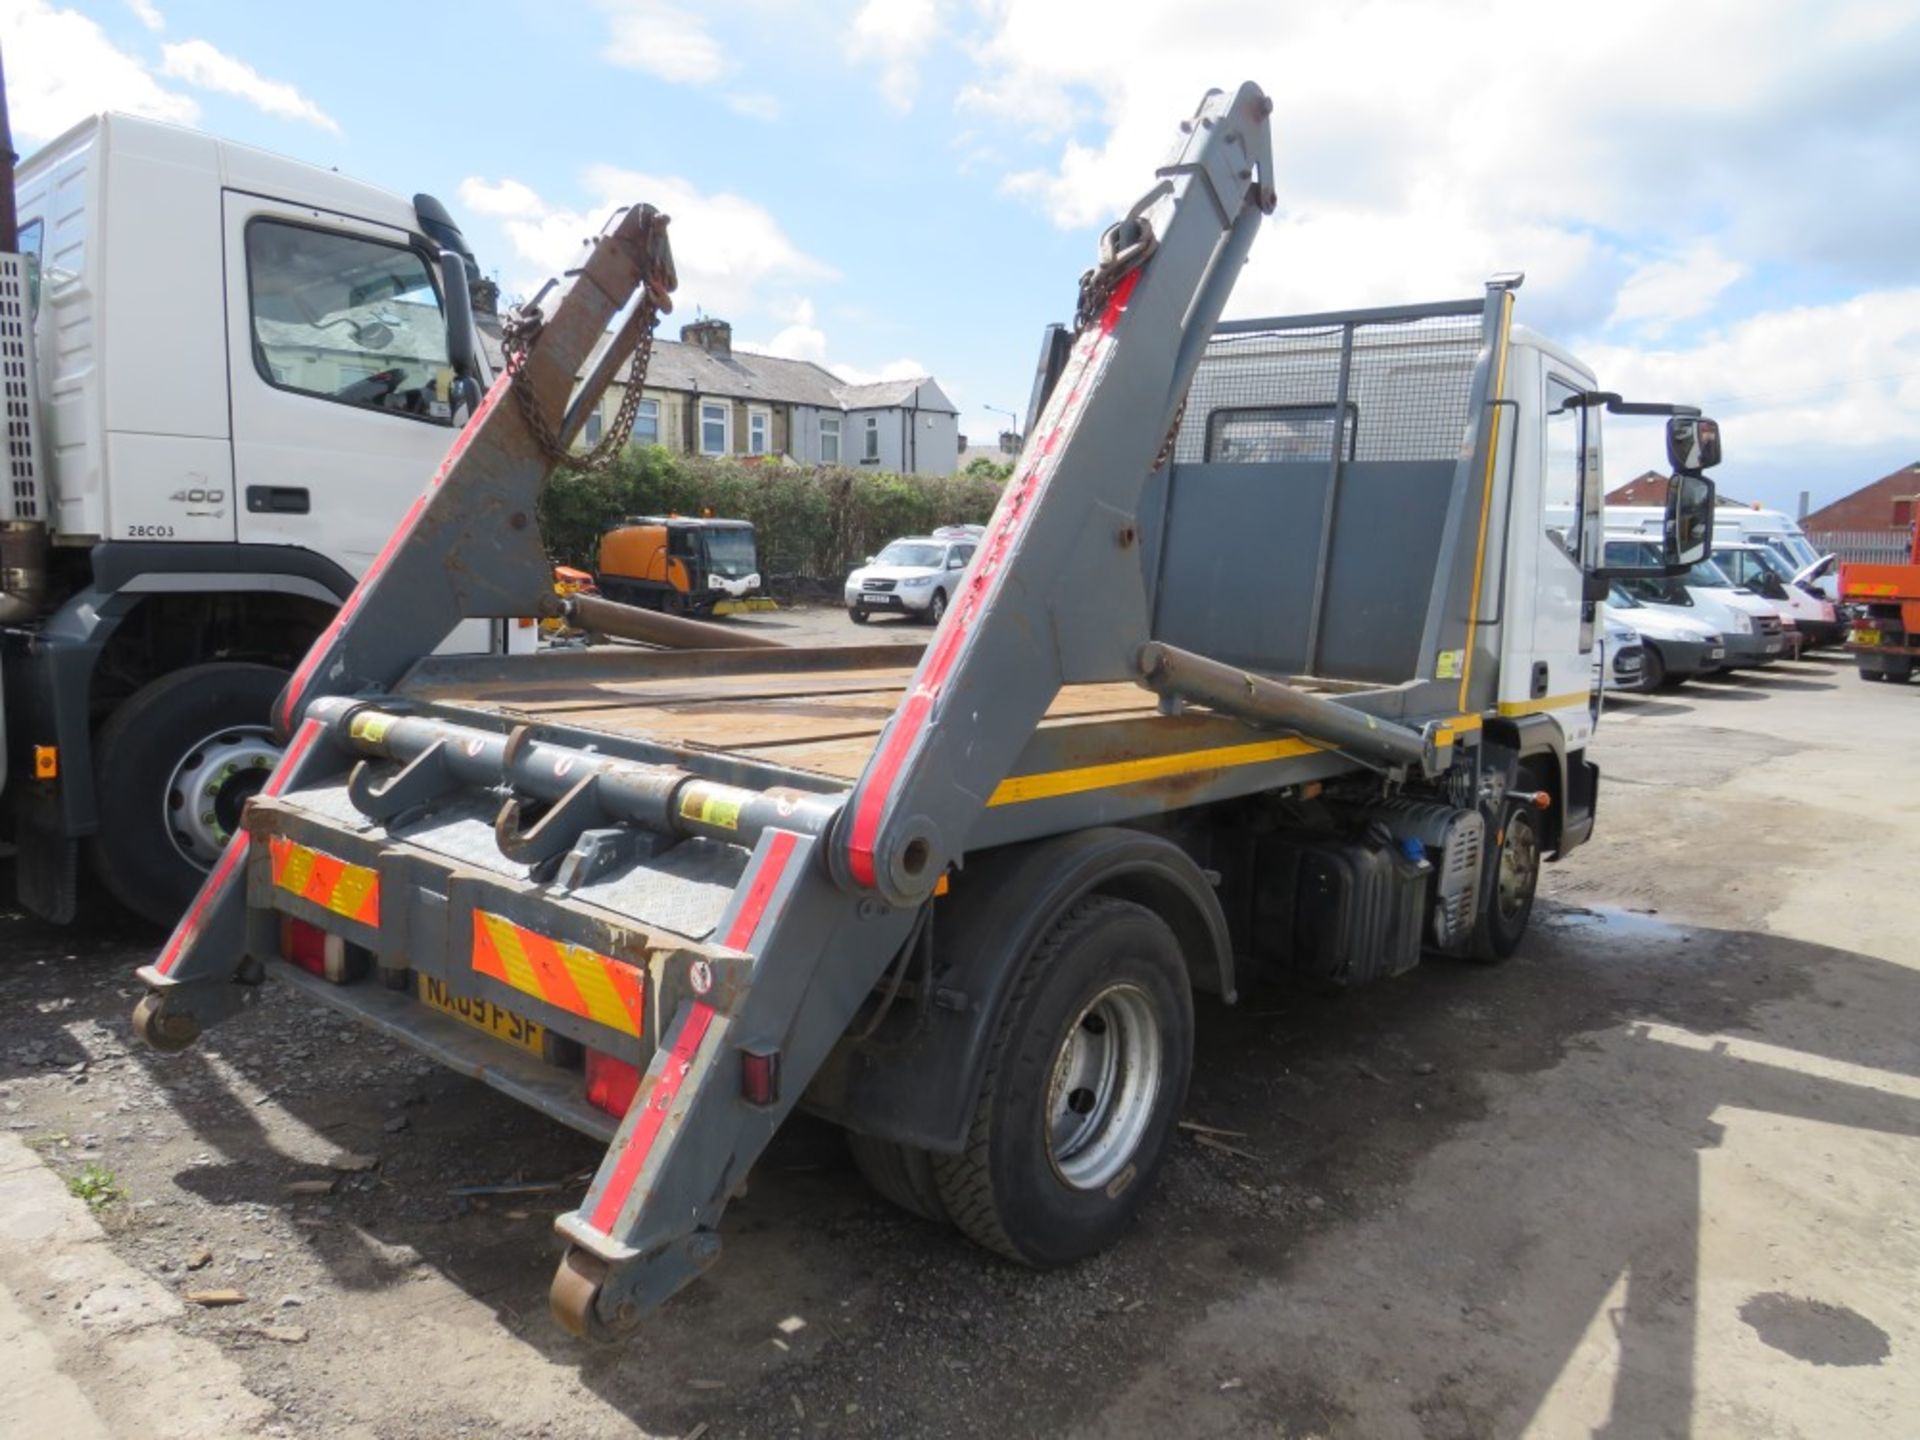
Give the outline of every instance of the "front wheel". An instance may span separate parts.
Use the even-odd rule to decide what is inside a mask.
[[[1652,692],[1665,687],[1670,681],[1664,660],[1656,646],[1649,644],[1643,647],[1643,668],[1640,689],[1646,692]]]
[[[1472,940],[1473,957],[1488,964],[1504,961],[1517,950],[1529,921],[1541,867],[1540,829],[1537,810],[1528,807],[1510,809],[1497,839],[1498,848],[1490,884],[1482,890],[1482,903]]]
[[[1107,1248],[1129,1227],[1165,1157],[1186,1092],[1193,1054],[1193,1013],[1186,969],[1176,938],[1163,919],[1137,903],[1091,896],[1063,916],[1027,960],[999,1021],[963,1153],[931,1157],[945,1213],[972,1241],[1035,1268],[1067,1264]]]
[[[95,746],[99,830],[92,847],[95,869],[108,891],[127,908],[157,926],[170,927],[190,903],[206,874],[239,829],[244,805],[263,786],[282,753],[271,736],[270,709],[288,678],[286,671],[259,664],[221,662],[189,667],[148,684],[123,703],[100,731]]]
[[[927,620],[930,625],[936,626],[941,622],[948,607],[947,597],[945,591],[937,588],[931,599],[926,614]]]
[[[848,607],[848,614],[851,621],[857,625],[866,625],[870,618],[869,612],[863,607],[857,605]]]

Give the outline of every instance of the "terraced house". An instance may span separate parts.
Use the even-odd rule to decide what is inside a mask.
[[[656,341],[632,436],[634,443],[660,444],[678,453],[717,456],[764,456],[804,464],[842,465],[905,473],[948,475],[956,468],[959,449],[956,408],[930,375],[854,386],[811,362],[734,351],[729,322],[703,318],[680,327],[680,341]],[[582,432],[582,444],[595,443],[622,403],[624,386],[611,384]],[[583,376],[599,360],[597,349],[583,368]]]

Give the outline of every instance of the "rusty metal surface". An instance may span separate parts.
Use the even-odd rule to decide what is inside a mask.
[[[543,596],[541,613],[561,619],[590,632],[675,649],[740,649],[761,650],[786,648],[783,642],[734,627],[686,618],[585,594]]]

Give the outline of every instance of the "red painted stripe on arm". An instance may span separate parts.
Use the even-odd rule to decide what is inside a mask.
[[[750,942],[782,877],[796,843],[795,834],[777,829],[750,880],[741,905],[721,942],[733,949],[744,950]]]
[[[612,1172],[589,1221],[602,1234],[613,1236],[620,1214],[693,1064],[716,1014],[712,1007],[703,1002],[693,1002],[679,1022],[674,1042],[619,1154]]]
[[[856,801],[847,843],[848,868],[856,883],[871,887],[876,883],[877,869],[874,848],[900,774],[987,602],[1000,584],[1015,541],[1052,473],[1054,459],[1078,416],[1079,407],[1107,344],[1139,281],[1141,271],[1135,269],[1118,284],[1101,316],[1093,339],[1076,351],[1072,368],[1059,381],[1064,398],[1051,416],[1053,424],[1031,447],[1019,472],[1005,489],[957,597],[915,677],[914,687],[889,724]]]

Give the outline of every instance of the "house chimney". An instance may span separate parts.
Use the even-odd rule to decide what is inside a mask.
[[[728,359],[731,354],[731,326],[729,322],[709,318],[687,323],[681,327],[680,336],[682,342],[696,345],[710,355]]]

